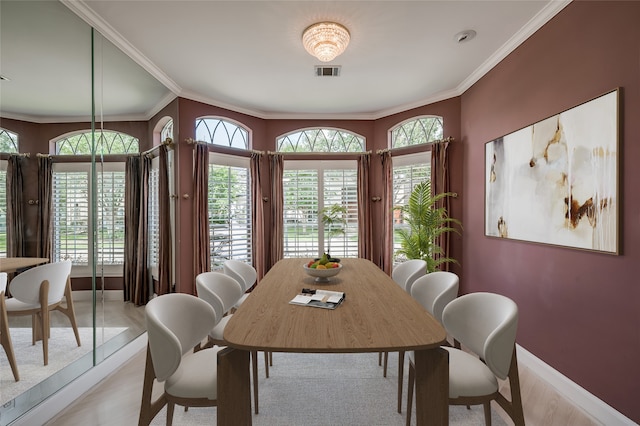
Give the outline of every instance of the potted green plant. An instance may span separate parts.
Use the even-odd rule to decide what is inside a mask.
[[[445,207],[437,207],[437,202],[446,197],[456,197],[455,193],[449,192],[432,195],[430,180],[418,184],[414,187],[406,205],[398,208],[401,212],[405,223],[409,227],[396,230],[401,242],[401,249],[396,252],[396,256],[402,256],[408,259],[424,259],[427,263],[427,271],[432,272],[439,269],[440,265],[451,262],[458,263],[454,258],[440,256],[443,254],[442,249],[437,243],[437,238],[445,233],[452,232],[460,234],[461,222],[454,218],[450,218]]]
[[[345,234],[346,230],[347,221],[346,217],[347,213],[347,209],[345,206],[338,204],[333,204],[333,205],[325,207],[320,211],[320,217],[325,229],[325,234],[327,238],[327,247],[326,254],[330,257],[331,248],[330,245],[333,237]]]

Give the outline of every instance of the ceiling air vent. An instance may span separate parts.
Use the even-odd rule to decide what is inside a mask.
[[[315,68],[315,75],[319,77],[332,77],[330,76],[336,77],[340,75],[341,66],[328,66],[316,65]]]

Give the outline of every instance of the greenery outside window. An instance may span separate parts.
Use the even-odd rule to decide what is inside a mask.
[[[213,270],[221,269],[225,260],[233,259],[252,263],[251,183],[250,179],[249,158],[213,153],[209,154],[209,176],[208,201],[211,266]]]

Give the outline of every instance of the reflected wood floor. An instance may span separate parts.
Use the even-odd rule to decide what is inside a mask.
[[[121,425],[136,425],[139,413],[144,369],[145,353],[141,351],[118,370],[101,382],[82,399],[77,401],[46,425],[51,426],[77,426],[89,424],[100,426]],[[523,399],[526,424],[530,426],[594,426],[599,424],[559,394],[550,386],[540,380],[525,367],[520,366],[521,391]],[[509,425],[514,424],[494,402],[493,407]],[[161,391],[157,385],[153,391],[157,393]]]

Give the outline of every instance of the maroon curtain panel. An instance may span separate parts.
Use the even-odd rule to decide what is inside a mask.
[[[254,266],[257,273],[258,281],[263,277],[266,272],[265,264],[267,263],[264,236],[264,205],[261,181],[261,170],[262,154],[257,152],[252,152],[250,162],[251,192],[251,198],[253,201],[251,204],[252,234],[252,255]]]
[[[371,198],[369,181],[370,167],[370,154],[364,154],[359,156],[357,170],[357,183],[358,215],[358,256],[369,260],[373,260],[373,244],[372,229],[371,206]]]
[[[11,154],[8,159],[7,172],[7,239],[7,257],[25,257],[25,253],[24,214],[23,209],[24,205],[23,194],[24,186],[23,181],[22,164],[24,155],[16,154]]]
[[[47,258],[51,260],[52,254],[52,200],[53,160],[47,155],[38,155],[38,215],[37,244],[37,252],[36,257]]]
[[[196,276],[203,272],[211,271],[209,226],[208,213],[208,165],[209,167],[208,154],[209,154],[207,145],[200,143],[195,143],[194,155],[193,200],[194,222],[193,220],[194,231],[193,247],[194,259],[194,272]],[[188,286],[184,286],[192,295],[196,295],[195,280]]]
[[[277,261],[283,258],[284,244],[283,240],[284,236],[284,222],[283,217],[284,213],[283,177],[283,171],[284,167],[282,155],[277,153],[269,153],[270,163],[271,189],[271,222],[270,226],[271,232],[270,247],[269,262],[266,266],[268,271]]]
[[[130,301],[139,306],[144,305],[150,300],[152,293],[151,279],[148,267],[148,190],[149,171],[151,166],[151,159],[144,155],[127,157],[125,176],[125,245],[124,250],[125,254],[124,273],[124,301]]]
[[[169,163],[168,146],[164,144],[159,147],[159,183],[158,188],[159,194],[159,244],[158,267],[158,287],[156,291],[158,295],[166,294],[171,292],[173,288],[172,282],[173,272],[172,233],[170,211]]]
[[[393,169],[391,152],[387,150],[380,153],[381,157],[383,172],[383,178],[382,211],[382,219],[383,219],[381,235],[377,239],[382,249],[378,265],[386,274],[391,274],[393,266],[393,200],[392,171]]]
[[[433,195],[441,193],[450,192],[448,158],[448,152],[449,140],[437,142],[432,145],[431,152],[431,186]],[[439,235],[436,242],[442,249],[442,253],[435,256],[444,257],[450,257],[450,232]],[[438,201],[437,207],[444,207],[449,214],[451,210],[450,197],[444,197]],[[442,270],[449,271],[450,267],[450,263],[446,262],[441,265]]]

